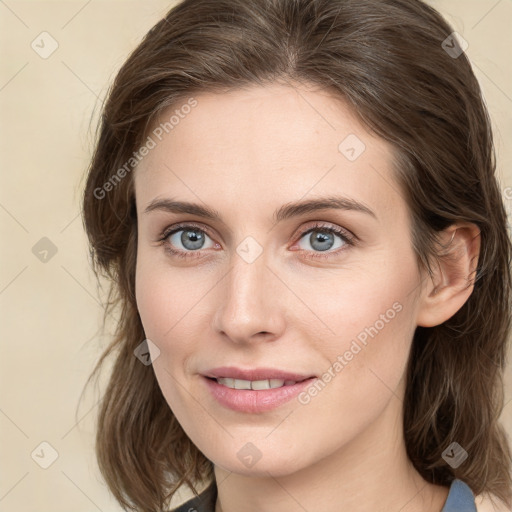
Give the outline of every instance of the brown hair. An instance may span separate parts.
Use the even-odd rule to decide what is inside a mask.
[[[100,358],[87,383],[109,356],[116,355],[108,386],[102,398],[97,427],[96,451],[99,467],[113,495],[126,510],[160,510],[183,482],[196,492],[195,485],[213,478],[213,465],[187,437],[163,397],[151,367],[140,364],[133,351],[145,338],[135,301],[135,276],[137,225],[132,174],[124,165],[145,142],[149,128],[163,109],[201,92],[221,91],[280,81],[315,84],[344,98],[367,127],[395,147],[396,178],[413,219],[412,242],[420,264],[429,271],[436,256],[437,233],[456,221],[474,222],[480,230],[481,250],[472,294],[460,310],[443,324],[430,328],[417,327],[409,359],[403,419],[407,454],[418,471],[428,482],[448,486],[456,477],[466,482],[476,494],[490,491],[512,507],[511,451],[499,420],[504,400],[503,376],[511,314],[511,248],[505,210],[495,175],[495,159],[490,122],[477,81],[465,54],[450,54],[449,48],[459,49],[455,39],[448,39],[453,30],[435,10],[418,0],[186,0],[176,5],[149,31],[118,72],[103,109],[95,150],[88,172],[83,201],[84,220],[96,274],[106,276],[112,284],[105,312],[118,308],[119,316],[115,337]],[[441,454],[455,440],[470,454],[464,463],[455,469],[446,463]]]

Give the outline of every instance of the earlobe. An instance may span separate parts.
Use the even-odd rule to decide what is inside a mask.
[[[441,324],[453,316],[465,303],[473,291],[480,250],[480,229],[473,223],[458,223],[450,226],[441,234],[441,244],[439,250],[439,256],[434,267],[433,276],[428,277],[421,293],[417,319],[417,326],[432,327]]]

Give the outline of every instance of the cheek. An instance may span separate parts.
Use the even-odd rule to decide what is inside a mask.
[[[158,273],[151,270],[151,266],[147,264],[144,258],[139,252],[137,261],[136,272],[136,297],[137,307],[139,312],[146,336],[152,340],[158,338],[157,334],[165,330],[165,297],[162,296],[162,289],[159,284]]]
[[[393,270],[388,267],[385,272],[374,274],[353,284],[347,282],[344,289],[328,297],[322,318],[336,334],[326,338],[316,337],[316,349],[324,355],[325,367],[319,383],[298,397],[302,406],[296,410],[295,418],[308,423],[308,431],[321,432],[326,436],[321,449],[328,453],[345,441],[353,438],[362,432],[381,415],[388,405],[399,406],[402,382],[408,359],[414,328],[415,300],[410,288],[416,277],[414,266],[398,266]],[[302,440],[305,451],[318,451],[318,438]],[[326,421],[326,410],[329,416]]]
[[[312,311],[317,313],[319,318],[329,327],[333,338],[345,338],[349,333],[352,338],[375,324],[379,332],[391,324],[398,324],[406,317],[411,316],[398,312],[415,297],[414,291],[419,282],[419,277],[413,263],[402,259],[394,261],[389,257],[356,268],[344,269],[328,281],[322,281],[315,290],[310,283],[306,283],[302,293],[307,299]]]
[[[179,271],[173,272],[165,260],[165,254],[159,249],[138,246],[135,282],[136,286],[136,298],[137,306],[146,334],[148,338],[162,339],[167,333],[171,333],[174,325],[180,317],[186,314],[187,290],[180,284]]]
[[[179,321],[185,317],[187,309],[179,292],[173,284],[169,271],[161,268],[143,254],[137,259],[136,276],[136,296],[137,306],[146,337],[158,347],[159,353],[156,359],[152,353],[152,367],[162,392],[167,402],[175,414],[182,416],[185,409],[183,396],[181,396],[179,383],[184,382],[183,370],[187,363],[189,355],[193,353],[194,349],[193,338],[183,333],[182,328],[187,323]]]
[[[158,364],[162,365],[162,361],[166,361],[167,368],[174,373],[184,367],[189,355],[193,354],[199,341],[197,333],[203,331],[198,327],[203,322],[207,322],[207,317],[203,313],[204,297],[208,290],[208,283],[204,275],[198,272],[194,274],[180,269],[172,269],[167,263],[164,257],[155,257],[142,250],[137,260],[136,275],[136,298],[137,306],[146,337],[155,343],[164,357],[158,360]]]
[[[315,306],[316,310],[321,312],[320,317],[329,328],[327,336],[317,337],[318,350],[322,351],[329,363],[325,370],[342,377],[336,380],[340,383],[364,377],[359,383],[363,388],[367,385],[369,394],[374,386],[379,384],[371,370],[392,388],[396,387],[405,369],[415,327],[416,309],[415,289],[419,283],[419,277],[414,258],[411,253],[405,258],[382,258],[373,265],[369,265],[357,272],[347,273],[347,278],[335,281],[335,285],[322,290],[331,290],[326,295],[323,291]],[[315,294],[310,295],[310,300],[314,300]]]
[[[156,345],[160,351],[160,356],[153,365],[158,376],[157,368],[162,365],[162,361],[169,361],[170,343],[177,345],[176,340],[184,337],[176,335],[181,325],[179,321],[185,314],[183,297],[173,281],[168,269],[163,268],[143,250],[138,255],[135,280],[136,288],[136,303],[146,337]],[[180,346],[172,346],[173,357],[171,361],[175,361],[179,356]]]

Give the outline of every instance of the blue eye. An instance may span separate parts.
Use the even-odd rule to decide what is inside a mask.
[[[355,245],[355,237],[346,231],[336,227],[318,224],[305,231],[301,236],[299,242],[304,238],[314,250],[300,248],[312,253],[307,258],[327,259],[347,249],[348,246]],[[340,241],[336,244],[336,238]]]
[[[333,249],[337,249],[344,246],[349,242],[342,232],[339,231],[332,228],[325,228],[321,229],[317,228],[312,228],[302,235],[301,240],[308,235],[310,236],[306,239],[314,250],[323,252],[332,249],[336,242],[337,237],[341,242]]]
[[[171,243],[175,246],[179,243],[186,249],[184,250],[194,251],[205,248],[204,246],[206,238],[210,239],[207,234],[203,231],[199,229],[192,227],[187,228],[189,229],[182,229],[176,230],[171,233],[167,237]]]
[[[199,251],[209,247],[204,247],[205,241],[208,238],[213,242],[204,230],[192,225],[182,225],[176,227],[170,231],[166,231],[161,239],[165,244],[166,250],[172,254],[182,258],[193,257],[200,255]],[[179,248],[180,243],[184,249]],[[178,245],[178,249],[174,248]]]
[[[164,245],[167,252],[174,256],[181,258],[193,258],[202,256],[202,251],[209,248],[220,247],[202,228],[189,224],[174,226],[171,230],[166,229],[160,240]],[[316,258],[325,259],[347,249],[347,246],[355,245],[355,236],[342,229],[332,226],[320,223],[301,233],[299,242],[308,235],[306,239],[312,248],[311,250],[299,246],[300,250],[310,253],[306,258]],[[211,243],[208,245],[208,239]]]

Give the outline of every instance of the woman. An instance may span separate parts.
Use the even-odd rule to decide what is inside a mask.
[[[97,457],[108,486],[125,510],[168,510],[169,501],[183,483],[200,495],[176,510],[233,511],[297,510],[352,511],[474,511],[484,495],[496,511],[512,507],[511,452],[498,418],[503,407],[503,374],[511,307],[510,245],[504,208],[496,179],[491,127],[479,87],[459,39],[436,11],[418,0],[184,0],[152,28],[118,73],[107,100],[84,194],[84,220],[97,272],[105,272],[111,283],[120,315],[116,337],[102,356],[94,373],[111,354],[116,358],[98,418]]]

